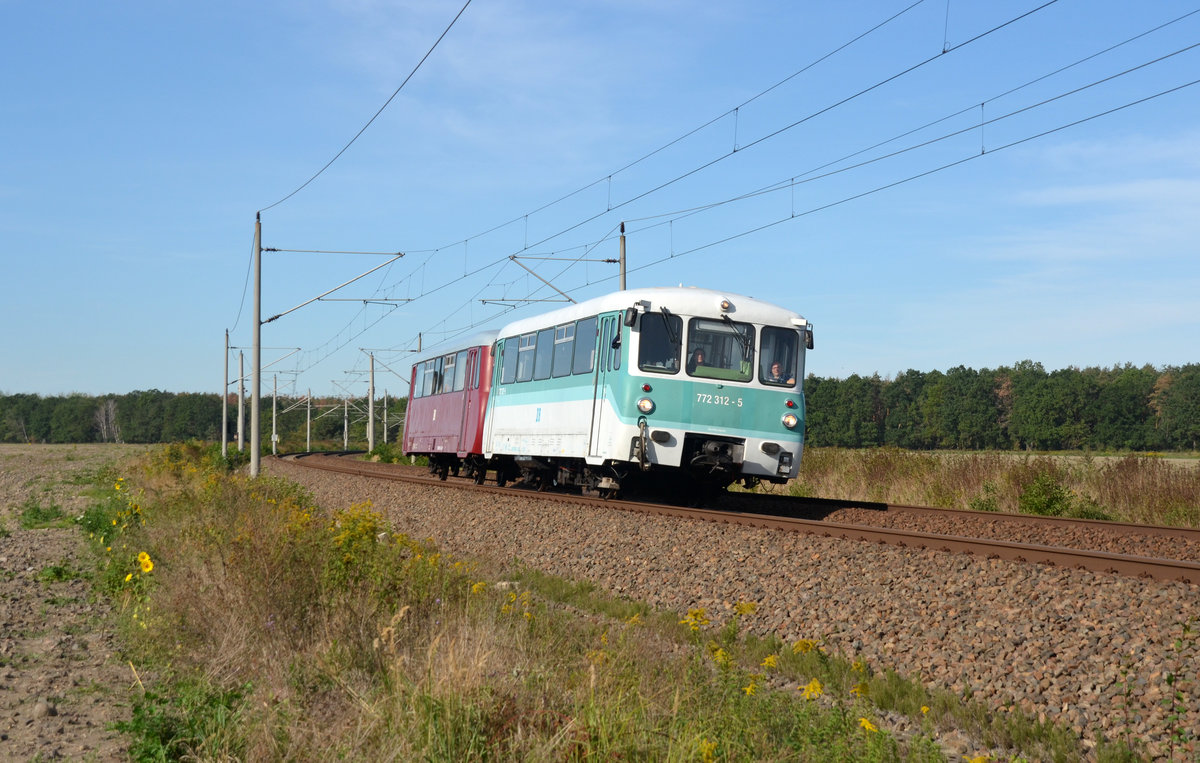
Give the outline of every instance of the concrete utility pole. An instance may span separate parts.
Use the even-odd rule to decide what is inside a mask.
[[[222,420],[221,453],[223,459],[227,459],[228,433],[228,403],[227,399],[228,389],[229,357],[229,333],[227,328],[225,332],[224,363],[224,374],[223,385],[221,394],[222,406]]]
[[[272,443],[272,454],[277,456],[277,444],[278,440],[277,429],[277,374],[273,374],[273,381],[272,416],[272,434],[271,439]]]
[[[625,228],[624,221],[620,225],[619,252],[619,287],[621,291],[626,290],[626,251]]]
[[[244,424],[244,408],[245,390],[244,381],[245,377],[244,372],[244,353],[239,350],[238,404],[237,446],[239,453],[245,451]]]
[[[311,412],[312,408],[311,395],[311,388],[309,388],[307,393],[306,408],[306,452],[311,452],[312,450],[311,440],[312,436],[311,429]]]
[[[344,401],[344,439],[343,450],[348,450],[348,428],[349,424],[348,417],[348,397]]]
[[[374,392],[375,388],[374,381],[374,356],[372,352],[370,355],[370,368],[368,394],[368,426],[367,430],[368,442],[368,451],[373,451],[375,447],[375,425]]]
[[[254,241],[254,260],[255,282],[254,307],[252,323],[252,357],[253,371],[252,388],[250,476],[255,479],[260,473],[261,451],[260,406],[261,402],[261,257],[262,252],[261,241],[261,225],[260,214],[256,213]]]

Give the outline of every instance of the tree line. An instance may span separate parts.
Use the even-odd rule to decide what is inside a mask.
[[[1156,370],[1153,366],[1045,370],[1042,364],[1027,360],[1010,367],[977,370],[959,365],[944,372],[909,370],[890,379],[852,375],[844,380],[809,376],[804,383],[807,408],[807,444],[819,446],[863,447],[890,446],[913,450],[939,449],[1179,451],[1200,449],[1200,363]]]
[[[160,443],[192,440],[221,441],[222,405],[220,395],[205,393],[174,393],[150,389],[121,395],[90,396],[81,394],[43,397],[35,394],[0,395],[0,443],[90,443],[97,442]],[[272,426],[288,450],[298,450],[306,446],[310,425],[314,442],[343,442],[348,421],[351,445],[360,448],[366,439],[366,400],[344,401],[332,398],[313,401],[311,412],[306,400],[281,396],[274,401],[276,412],[273,420],[271,395],[262,397],[260,424],[262,444],[269,451]],[[404,400],[388,400],[389,439],[394,439],[397,425],[402,421]],[[228,401],[228,438],[233,442],[237,436],[237,395],[231,395]],[[376,400],[377,435],[382,441],[383,400]],[[244,440],[249,444],[250,411],[248,398],[244,410]]]
[[[1109,450],[1154,451],[1200,450],[1200,364],[1164,367],[1069,368],[1047,372],[1041,364],[1026,360],[1009,367],[977,370],[960,366],[941,372],[908,370],[892,378],[852,375],[844,379],[809,376],[804,381],[807,412],[807,444],[816,446],[863,447],[890,446],[913,450]],[[218,441],[221,437],[221,398],[216,394],[149,391],[95,397],[79,394],[49,397],[32,394],[0,395],[0,442],[80,443],[101,442],[154,443],[195,439]],[[314,400],[311,412],[304,399],[279,397],[274,425],[284,451],[304,448],[311,424],[313,443],[348,440],[356,448],[366,442],[366,400]],[[388,442],[396,441],[405,403],[403,399],[388,400]],[[273,423],[271,397],[264,396],[261,419],[262,443],[269,450]],[[228,437],[236,439],[236,396],[230,396]],[[383,441],[383,401],[376,401],[376,441]]]

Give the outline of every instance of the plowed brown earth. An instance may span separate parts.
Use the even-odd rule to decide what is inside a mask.
[[[66,518],[77,517],[88,505],[80,484],[70,484],[73,476],[79,477],[134,454],[140,448],[114,445],[41,446],[37,445],[0,445],[0,580],[0,760],[126,760],[124,742],[110,727],[113,722],[129,717],[129,689],[136,683],[130,668],[117,657],[108,602],[94,596],[89,579],[91,565],[83,536],[75,526],[22,530],[19,517],[27,506],[59,507]]]

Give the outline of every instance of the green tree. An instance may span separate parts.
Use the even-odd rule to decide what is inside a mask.
[[[1162,392],[1160,402],[1163,434],[1168,445],[1173,448],[1195,450],[1200,449],[1200,365],[1190,364],[1179,368],[1170,369],[1170,382]]]
[[[924,432],[921,402],[926,382],[926,375],[919,371],[909,369],[889,382],[885,382],[881,391],[881,400],[884,411],[884,445],[909,449],[924,449],[932,447]]]
[[[1151,398],[1160,374],[1151,366],[1137,368],[1127,363],[1123,368],[1099,373],[1100,386],[1095,405],[1095,445],[1099,447],[1138,450],[1147,450],[1160,447],[1160,441],[1154,425],[1154,415],[1151,405]]]
[[[68,396],[55,398],[50,420],[51,431],[48,441],[55,443],[85,443],[95,441],[95,415],[97,404],[94,398],[80,394],[73,394]]]

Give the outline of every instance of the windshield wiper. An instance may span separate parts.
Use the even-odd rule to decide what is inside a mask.
[[[749,360],[752,355],[752,349],[750,340],[726,314],[722,314],[722,319],[732,328],[735,335],[739,340],[742,347],[744,360]]]
[[[678,347],[681,343],[681,337],[679,336],[673,331],[670,319],[672,315],[668,309],[662,306],[659,311],[662,313],[666,331],[670,340],[674,346]]]

